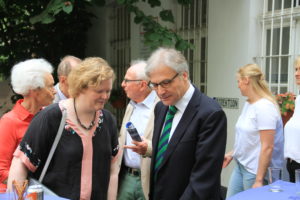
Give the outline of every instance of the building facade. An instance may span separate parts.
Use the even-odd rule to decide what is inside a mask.
[[[162,1],[162,7],[166,9],[172,9],[175,19],[175,24],[164,24],[174,30],[186,40],[195,45],[195,49],[190,49],[183,52],[189,62],[191,81],[203,92],[219,101],[226,113],[228,120],[228,126],[227,151],[232,150],[234,142],[234,127],[246,99],[241,95],[237,86],[236,73],[238,68],[249,63],[257,63],[263,70],[270,85],[270,88],[274,94],[283,93],[288,91],[298,93],[295,83],[293,62],[296,56],[300,54],[300,0],[194,0],[190,6],[184,7],[178,5],[176,0]],[[125,8],[118,7],[113,2],[109,8],[95,10],[95,14],[103,20],[94,20],[94,27],[90,33],[90,43],[86,54],[99,55],[107,59],[115,69],[117,73],[116,85],[120,85],[130,60],[141,58],[147,58],[151,52],[143,43],[143,28],[133,22],[133,18]],[[227,185],[233,164],[222,171],[222,185]],[[138,6],[147,13],[156,16],[160,10],[151,8],[142,3]],[[123,111],[116,111],[121,117]]]

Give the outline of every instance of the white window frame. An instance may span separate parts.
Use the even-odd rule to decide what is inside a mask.
[[[184,6],[177,4],[176,11],[176,32],[185,40],[189,42],[193,41],[194,49],[188,49],[183,52],[187,60],[190,67],[190,77],[192,81],[202,92],[207,93],[207,46],[208,36],[207,32],[208,16],[208,6],[209,0],[195,0],[186,8]],[[204,5],[206,5],[206,14],[204,17],[202,13],[203,13]],[[201,52],[201,49],[204,49],[204,52]],[[206,4],[202,3],[205,1]],[[194,14],[192,17],[192,13]]]
[[[291,2],[291,7],[286,9],[274,10],[274,6],[275,0],[272,0],[272,10],[267,12],[269,0],[264,0],[264,4],[263,13],[261,17],[262,27],[262,38],[261,55],[260,64],[265,72],[265,74],[269,74],[268,81],[271,77],[272,68],[272,64],[270,62],[269,72],[266,72],[266,59],[268,56],[266,55],[267,35],[267,30],[271,30],[270,47],[270,56],[272,56],[273,33],[274,29],[280,28],[279,54],[274,56],[278,58],[278,63],[279,67],[278,72],[278,83],[271,83],[271,80],[269,83],[270,88],[276,86],[278,90],[272,92],[276,94],[281,93],[280,88],[287,87],[286,91],[290,91],[296,93],[297,91],[294,80],[294,61],[296,56],[300,54],[299,49],[296,44],[300,39],[299,21],[300,17],[300,3],[298,0],[295,8],[293,5],[294,1]],[[282,31],[283,27],[290,27],[289,38],[289,50],[288,54],[284,55],[281,54],[282,40]],[[287,83],[280,83],[281,73],[281,57],[288,55],[288,66]],[[282,8],[285,0],[282,0]]]

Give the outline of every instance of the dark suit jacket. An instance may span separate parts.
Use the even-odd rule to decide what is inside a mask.
[[[168,107],[159,102],[155,109],[155,121],[153,137],[153,150],[151,168],[150,191],[149,199],[156,200],[215,200],[220,199],[220,175],[225,151],[227,127],[226,115],[216,101],[208,97],[195,88],[194,93],[183,114],[181,119],[174,132],[164,156],[164,159],[158,170],[156,180],[154,180],[154,164],[159,139]]]

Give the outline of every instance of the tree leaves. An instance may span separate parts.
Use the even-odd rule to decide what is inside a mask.
[[[134,23],[142,25],[145,31],[144,38],[145,36],[145,44],[149,46],[154,49],[160,46],[170,46],[175,45],[175,48],[179,50],[184,50],[193,47],[174,32],[168,28],[161,25],[155,17],[151,16],[146,16],[143,11],[134,5],[140,0],[117,0],[117,3],[127,7],[128,11],[135,14]],[[70,1],[62,0],[51,0],[44,11],[38,15],[30,18],[30,22],[33,24],[40,22],[44,24],[49,24],[55,22],[55,16],[62,11],[68,14],[72,12],[73,8],[74,0],[68,0]],[[173,14],[170,9],[163,9],[159,14],[159,16],[162,21],[173,23],[175,22]],[[147,3],[152,7],[156,7],[161,6],[161,0],[147,0]],[[97,5],[105,5],[105,0],[90,0]],[[187,5],[193,1],[191,0],[176,0],[183,5]],[[142,2],[146,3],[146,0],[142,0]]]
[[[72,3],[73,8],[71,13],[67,15],[68,10],[63,10],[64,5],[62,5],[62,9],[55,15],[55,19],[52,15],[42,17],[44,21],[39,20],[39,23],[31,24],[28,20],[33,16],[41,15],[47,6],[49,1],[32,0],[28,1],[10,0],[6,5],[7,11],[0,9],[0,73],[7,77],[10,75],[10,68],[16,63],[31,58],[42,57],[48,60],[55,67],[58,63],[60,58],[65,55],[73,55],[81,58],[85,57],[85,50],[87,38],[86,31],[91,25],[91,19],[93,16],[86,8],[91,4],[85,0],[76,1],[76,7]]]
[[[135,13],[134,22],[137,24],[141,24],[143,27],[144,32],[145,30],[144,37],[144,41],[145,45],[150,47],[151,49],[155,49],[162,46],[168,47],[175,46],[176,49],[180,50],[184,50],[188,48],[192,48],[192,45],[183,39],[173,31],[166,27],[158,23],[158,18],[150,15],[146,17],[145,13],[136,6],[129,0],[118,0],[118,2],[121,1],[127,8],[129,12]],[[159,15],[160,19],[164,21],[174,23],[174,17],[171,10],[162,10]],[[152,7],[160,5],[160,0],[148,0],[148,2]]]
[[[73,4],[69,2],[70,3],[65,2],[62,8],[63,8],[63,11],[68,14],[70,14],[72,12],[73,8]]]
[[[149,5],[152,7],[161,6],[161,4],[160,0],[148,0]]]
[[[165,10],[161,11],[159,15],[160,15],[161,19],[164,21],[168,21],[174,23],[174,18],[171,10]]]
[[[126,0],[117,0],[117,3],[121,5],[124,4],[125,4]]]
[[[6,6],[4,0],[0,0],[0,10],[2,10],[6,11]]]
[[[30,18],[30,22],[33,24],[40,22],[44,24],[48,24],[54,22],[55,20],[55,16],[61,12],[62,11],[63,11],[68,14],[69,14],[72,12],[73,8],[73,1],[75,0],[70,1],[56,0],[51,0],[48,4],[45,10],[41,11],[43,12],[39,14]]]

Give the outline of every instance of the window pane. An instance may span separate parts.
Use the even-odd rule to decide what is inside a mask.
[[[269,29],[267,30],[266,43],[266,55],[269,56],[270,54],[270,46],[271,34],[271,30]]]
[[[202,85],[200,88],[201,92],[203,93],[207,92],[205,90],[205,86]]]
[[[273,59],[267,58],[266,61],[266,73],[265,71],[266,80],[270,83],[278,83],[278,57],[274,58],[271,58]],[[271,72],[271,76],[270,78],[270,74]],[[271,78],[271,80],[268,79]]]
[[[200,11],[199,7],[200,9],[200,4],[201,2],[197,0],[195,1],[196,13],[196,17],[195,15],[196,19],[196,26],[199,27],[200,25]]]
[[[278,28],[274,28],[273,31],[273,36],[272,51],[272,55],[279,55],[279,50],[280,34],[280,29]]]
[[[280,87],[280,93],[286,93],[287,91],[287,87]]]
[[[200,82],[202,83],[206,83],[205,77],[206,73],[206,71],[205,62],[201,62],[201,73],[200,71],[201,78]]]
[[[272,86],[271,88],[271,92],[274,94],[278,94],[277,89],[279,87],[275,86]]]
[[[206,26],[207,11],[207,0],[202,0],[202,17],[201,15],[202,21],[202,25],[205,26]]]
[[[195,9],[194,5],[194,1],[192,1],[192,2],[189,6],[190,14],[189,12],[190,23],[190,27],[194,27],[194,23],[195,19],[194,16],[195,18],[194,13],[194,9]]]
[[[293,5],[294,7],[297,6],[297,1],[300,1],[298,0],[284,0],[284,9],[291,8],[291,4],[293,1]],[[274,10],[281,10],[282,2],[282,0],[274,0]],[[272,6],[273,0],[268,0],[268,11],[272,11]]]
[[[269,66],[270,60],[269,58],[266,58],[266,64],[265,77],[266,81],[269,82],[269,68],[270,70]]]
[[[284,57],[282,57],[281,60],[281,83],[287,83],[288,79],[288,57],[286,56]]]
[[[274,58],[272,58],[271,69],[271,83],[278,83],[278,74],[279,64],[278,60],[279,61],[278,57]]]
[[[188,28],[188,22],[189,14],[189,10],[188,6],[184,6],[183,8],[183,12],[184,18],[183,16],[184,21],[183,28]]]
[[[202,38],[201,39],[201,61],[205,60],[205,59],[206,55],[205,57],[206,53],[206,38],[204,37]]]
[[[282,54],[289,54],[289,47],[290,31],[290,27],[283,27],[282,34]]]

